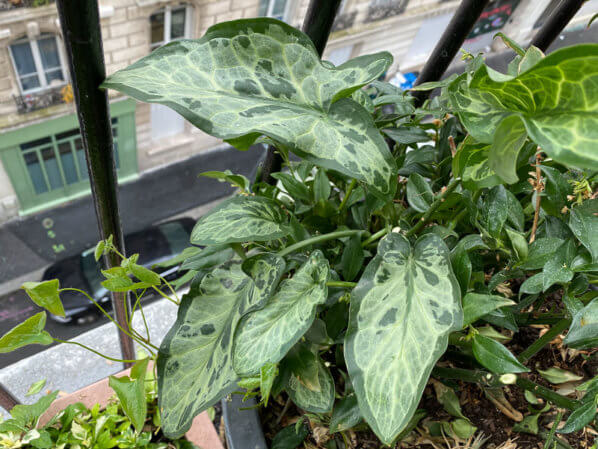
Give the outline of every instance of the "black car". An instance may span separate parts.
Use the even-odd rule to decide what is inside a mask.
[[[125,245],[127,256],[138,252],[139,256],[137,263],[151,269],[153,265],[167,260],[178,254],[189,245],[190,234],[195,223],[193,219],[185,217],[156,225],[141,231],[125,235]],[[108,310],[111,306],[109,292],[100,284],[104,279],[101,273],[100,262],[95,262],[93,247],[77,255],[64,259],[50,266],[43,274],[43,280],[59,279],[61,287],[73,287],[85,291]],[[99,315],[95,306],[82,294],[70,291],[60,293],[65,311],[65,317],[50,315],[55,321],[62,323],[92,321]],[[168,280],[173,280],[180,276],[177,266],[154,270]]]

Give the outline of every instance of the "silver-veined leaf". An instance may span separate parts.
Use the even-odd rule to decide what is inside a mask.
[[[415,411],[433,366],[446,349],[450,332],[461,328],[463,320],[459,286],[451,268],[449,251],[442,239],[430,233],[419,238],[412,249],[406,237],[392,232],[380,242],[377,254],[367,267],[357,286],[352,292],[349,326],[345,340],[345,356],[350,377],[356,393],[362,414],[373,430],[384,443],[390,444],[407,425]]]
[[[503,75],[483,65],[477,69],[473,76],[462,75],[448,89],[452,104],[468,132],[479,142],[492,143],[500,122],[508,116],[515,115],[521,119],[530,138],[555,160],[566,165],[587,169],[598,169],[598,152],[595,147],[595,142],[598,137],[598,91],[595,86],[598,82],[598,44],[586,44],[561,49],[553,52],[531,67],[516,76]]]
[[[210,211],[199,220],[192,231],[191,240],[192,244],[207,245],[253,241],[266,241],[287,236],[291,231],[286,215],[283,210],[275,201],[265,197],[243,196],[236,196],[225,201]]]
[[[230,261],[216,268],[204,277],[197,288],[193,288],[183,297],[175,323],[166,336],[160,348],[158,359],[158,381],[160,408],[162,415],[162,425],[165,435],[178,439],[190,426],[193,418],[226,394],[234,390],[238,379],[232,365],[233,336],[238,322],[243,315],[263,305],[277,285],[285,266],[284,261],[276,256],[264,254],[253,257],[242,264],[238,259]]]
[[[394,192],[395,163],[387,146],[366,109],[349,97],[356,90],[379,77],[391,64],[392,56],[386,52],[358,57],[337,67],[321,61],[309,37],[283,22],[273,19],[259,18],[221,23],[211,27],[200,40],[181,40],[167,44],[130,66],[113,74],[104,82],[103,87],[118,90],[141,101],[159,103],[169,106],[206,133],[227,140],[239,149],[248,149],[260,135],[265,135],[301,156],[326,168],[337,170],[368,184],[380,195],[386,197]]]
[[[291,278],[283,281],[278,290],[267,302],[264,307],[246,315],[240,322],[236,331],[233,363],[236,373],[244,377],[256,374],[265,363],[278,363],[293,345],[307,332],[314,320],[317,306],[325,302],[327,297],[327,289],[326,285],[329,275],[329,263],[320,250],[313,252],[311,256]]]

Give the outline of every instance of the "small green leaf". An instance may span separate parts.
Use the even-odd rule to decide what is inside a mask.
[[[422,128],[416,127],[402,126],[398,128],[383,128],[382,131],[398,144],[404,144],[406,145],[418,143],[428,142],[432,140],[430,136]]]
[[[21,286],[26,292],[33,302],[39,306],[44,308],[54,315],[65,316],[64,308],[59,295],[59,280],[57,279],[40,282],[26,282]]]
[[[597,411],[596,401],[590,401],[586,403],[583,403],[570,414],[563,428],[557,430],[558,433],[566,434],[578,431],[582,429],[592,421],[595,418]]]
[[[542,274],[543,276],[543,292],[547,291],[553,284],[567,284],[573,278],[574,274],[571,268],[571,263],[576,253],[576,248],[572,238],[563,243],[546,263],[543,268]]]
[[[578,349],[594,349],[598,344],[598,298],[595,298],[573,316],[572,323],[568,333],[563,342],[567,346]]]
[[[313,199],[310,191],[303,181],[294,176],[293,174],[281,172],[276,173],[272,173],[272,177],[280,181],[287,192],[295,199],[299,199],[306,203],[311,203]]]
[[[451,253],[451,262],[452,268],[460,286],[461,292],[466,292],[468,289],[472,272],[472,265],[465,246],[457,245]]]
[[[26,396],[31,396],[36,394],[40,392],[46,384],[46,379],[42,379],[32,384],[26,394]]]
[[[493,36],[494,40],[497,37],[501,38],[507,47],[511,48],[513,50],[520,56],[524,56],[525,52],[525,50],[517,43],[512,39],[508,37],[503,33],[502,32],[498,32]]]
[[[356,426],[362,419],[361,413],[358,405],[357,398],[354,394],[352,394],[337,401],[334,407],[330,423],[330,433],[342,432]]]
[[[202,249],[196,248],[198,251],[188,257],[181,266],[181,270],[202,270],[211,269],[226,262],[232,258],[234,254],[234,252],[229,245],[210,245]]]
[[[569,225],[576,238],[586,247],[592,256],[592,262],[598,263],[598,199],[584,201],[582,204],[571,209]]]
[[[490,338],[477,334],[473,337],[473,352],[476,359],[480,364],[496,374],[518,373],[525,372],[529,372],[529,369],[520,363],[507,348],[498,342]]]
[[[434,200],[434,195],[430,187],[429,182],[425,180],[422,176],[416,173],[413,173],[408,180],[406,189],[409,205],[415,210],[422,213],[428,210]]]
[[[361,242],[360,236],[351,236],[344,248],[341,259],[341,267],[343,278],[347,281],[353,281],[361,269],[364,261],[364,251]]]
[[[145,380],[149,359],[147,358],[135,363],[131,370],[130,377],[126,376],[119,377],[109,376],[109,385],[116,393],[125,414],[130,420],[139,434],[142,430],[147,416],[147,403],[145,395]]]
[[[522,233],[512,230],[507,227],[505,229],[518,260],[522,261],[527,259],[528,254],[528,245],[527,241]]]
[[[302,444],[309,434],[309,431],[306,424],[302,423],[298,428],[294,424],[286,427],[277,432],[272,441],[271,449],[294,449]]]
[[[574,381],[582,380],[584,376],[579,376],[575,374],[557,367],[552,367],[546,370],[537,370],[540,374],[545,379],[553,384],[559,384],[567,382]]]
[[[273,384],[278,374],[278,369],[276,364],[268,363],[261,367],[260,372],[260,393],[265,406],[268,406],[268,401]]]
[[[230,183],[234,187],[240,188],[242,192],[251,192],[251,183],[248,178],[242,175],[233,174],[230,170],[225,170],[224,172],[218,171],[207,171],[200,174],[199,176],[211,178],[216,179],[221,182],[226,182]]]
[[[191,235],[191,243],[201,245],[207,245],[253,241],[266,241],[284,237],[291,232],[285,213],[275,201],[264,197],[246,196],[236,196],[223,202],[200,219],[195,226]]]
[[[291,355],[292,363],[292,373],[289,378],[286,389],[291,399],[298,407],[310,412],[317,413],[326,413],[331,411],[334,403],[334,382],[328,369],[320,358],[308,350],[295,352]],[[316,378],[312,377],[315,370]]]
[[[474,435],[478,428],[472,424],[467,418],[463,418],[461,419],[456,419],[451,423],[451,427],[455,435],[460,438],[464,440],[468,440]]]
[[[46,312],[40,312],[14,327],[0,338],[0,353],[6,353],[11,352],[21,347],[33,344],[48,345],[52,344],[54,340],[49,333],[44,330],[46,321]]]
[[[329,198],[331,191],[331,187],[330,182],[326,174],[325,170],[321,168],[317,170],[314,180],[314,186],[313,188],[316,202],[321,201],[325,201]]]
[[[463,414],[461,408],[459,399],[453,389],[448,387],[442,383],[438,381],[433,381],[433,385],[438,402],[443,405],[444,409],[451,415],[455,417],[460,418],[467,419]]]
[[[556,237],[548,237],[544,238],[538,238],[530,245],[527,259],[522,263],[517,264],[518,267],[527,270],[533,270],[542,269],[547,262],[551,259],[556,251],[564,242],[564,240]]]
[[[160,285],[161,281],[160,276],[155,272],[149,269],[134,263],[129,265],[129,269],[134,276],[141,281],[150,285]]]
[[[519,180],[517,174],[517,163],[519,154],[527,138],[527,133],[524,125],[521,119],[517,115],[509,116],[502,120],[496,129],[494,139],[489,154],[489,167],[506,182],[510,184],[516,183]]]
[[[521,432],[530,434],[537,435],[539,430],[538,420],[541,415],[542,414],[536,413],[525,416],[521,422],[516,423],[513,427],[513,432]]]
[[[26,426],[36,427],[39,419],[56,399],[58,395],[59,391],[55,391],[47,395],[41,397],[36,403],[29,405],[22,405],[24,404],[15,405],[10,411],[12,418]]]
[[[516,303],[515,302],[504,297],[500,296],[475,293],[467,293],[463,298],[464,327],[475,322],[475,321],[493,311],[502,307],[513,305]]]
[[[97,244],[94,251],[94,258],[97,263],[104,253],[104,251],[106,243],[103,239],[97,243]]]
[[[491,189],[484,204],[485,208],[484,213],[489,232],[494,238],[499,238],[508,215],[508,202],[506,190],[503,185],[498,185]]]

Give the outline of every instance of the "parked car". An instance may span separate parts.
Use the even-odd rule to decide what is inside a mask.
[[[193,219],[186,217],[165,222],[138,232],[132,233],[125,236],[125,247],[128,255],[139,253],[139,258],[137,263],[151,269],[156,264],[167,260],[178,254],[189,245],[190,234],[195,223]],[[85,291],[107,309],[111,309],[110,294],[101,284],[104,279],[101,273],[100,263],[94,260],[94,248],[89,248],[80,254],[62,260],[49,267],[43,274],[43,280],[59,279],[61,287],[74,287]],[[65,311],[65,317],[50,315],[52,319],[60,323],[67,323],[74,322],[81,323],[95,320],[98,316],[96,307],[82,294],[71,291],[61,293],[61,297]],[[155,271],[171,282],[182,274],[178,272],[178,265],[166,268],[156,268]]]

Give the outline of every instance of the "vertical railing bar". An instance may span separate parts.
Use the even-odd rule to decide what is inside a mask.
[[[10,411],[14,406],[19,404],[19,402],[1,382],[0,385],[0,406],[7,411],[11,412]]]
[[[580,9],[585,1],[586,0],[563,0],[557,7],[549,17],[545,23],[535,35],[530,45],[535,46],[544,52],[546,51],[551,44],[567,25]]]
[[[117,182],[113,151],[113,141],[107,93],[99,88],[106,76],[97,0],[57,0],[57,6],[64,40],[67,51],[69,68],[77,110],[98,224],[101,238],[105,239],[112,235],[115,247],[124,255],[124,241],[120,221],[117,194]],[[112,292],[111,296],[116,321],[126,330],[128,327],[128,294]],[[119,330],[120,345],[123,358],[127,360],[135,360],[133,339]],[[106,267],[119,266],[119,258],[112,253],[105,257]]]
[[[415,84],[416,86],[425,82],[438,81],[442,76],[453,60],[485,8],[490,0],[463,0],[455,12],[450,22],[438,42],[419,75]],[[415,98],[415,106],[420,107],[432,91],[417,91],[412,94]]]
[[[329,0],[325,1],[311,0],[303,23],[302,29],[311,39],[320,57],[322,56],[328,40],[338,10],[342,0]],[[262,166],[261,179],[265,182],[271,184],[275,181],[271,174],[279,171],[282,165],[282,159],[273,146],[268,146],[267,153]]]

